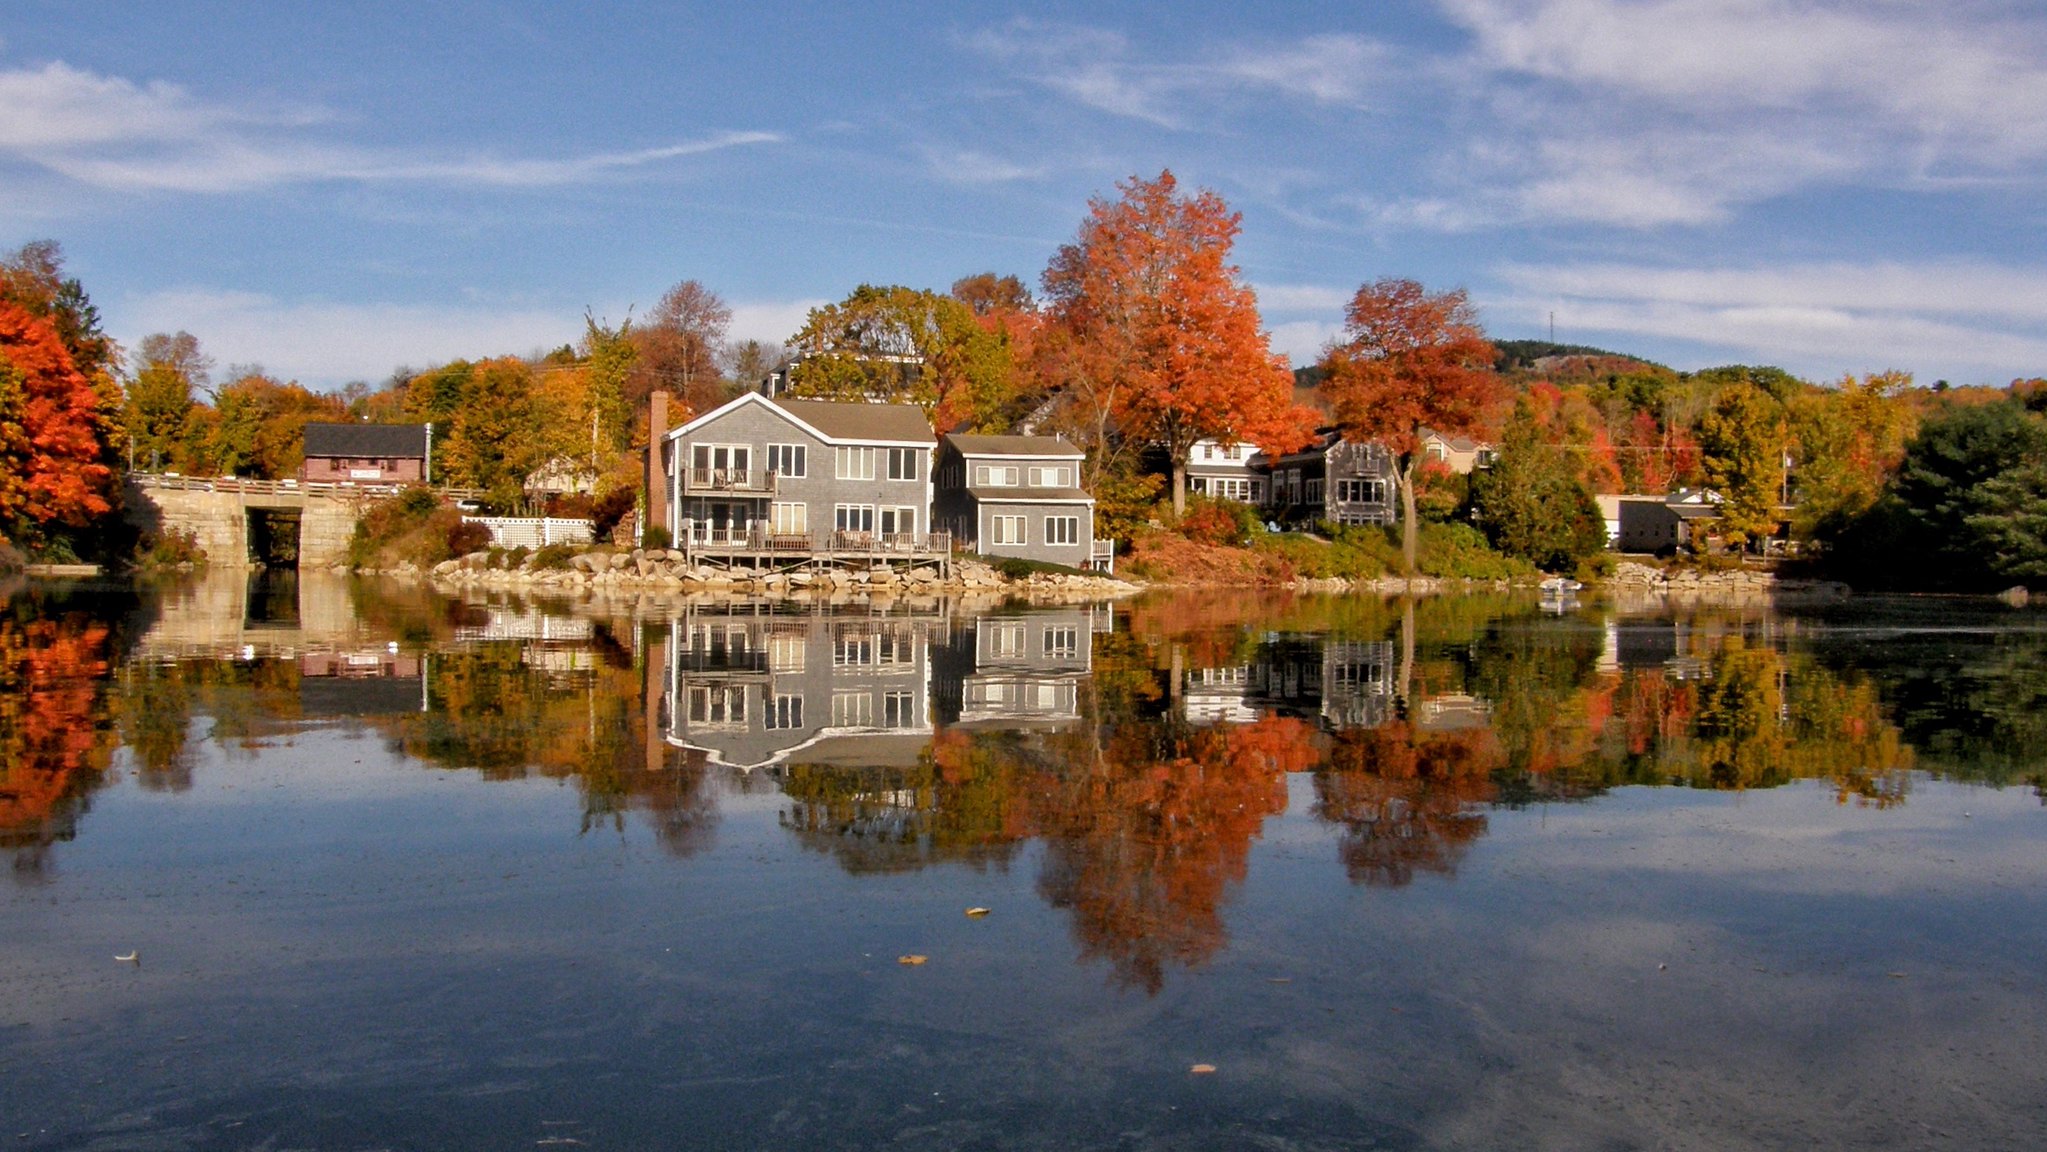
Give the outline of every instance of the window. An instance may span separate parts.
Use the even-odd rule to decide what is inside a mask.
[[[793,729],[803,727],[803,696],[794,694],[776,694],[766,698],[764,712],[764,724],[767,729]]]
[[[918,713],[917,702],[912,693],[905,691],[890,691],[883,694],[882,726],[889,728],[911,728],[920,726],[922,718]]]
[[[1077,628],[1073,626],[1047,626],[1043,634],[1043,653],[1045,657],[1055,659],[1073,659],[1077,657],[1079,649]]]
[[[1045,521],[1045,544],[1072,545],[1078,543],[1078,516],[1046,516]]]
[[[1026,516],[997,515],[992,517],[993,533],[993,544],[1021,545],[1026,543]]]
[[[1032,487],[1051,488],[1065,488],[1073,486],[1072,472],[1070,468],[1062,466],[1049,466],[1029,468],[1029,482]]]
[[[777,673],[802,673],[807,665],[807,635],[800,633],[783,634],[771,634],[767,641],[768,666],[771,671]]]
[[[835,447],[835,475],[837,479],[872,480],[876,475],[876,450],[871,447],[842,447]]]
[[[770,444],[767,449],[767,464],[769,469],[783,477],[800,478],[806,476],[807,458],[807,446],[798,444]]]
[[[880,531],[885,535],[914,535],[916,528],[916,508],[908,506],[880,508]]]
[[[995,466],[981,465],[976,468],[976,486],[987,487],[1008,487],[1019,486],[1021,482],[1021,470],[1014,466]]]
[[[736,482],[745,482],[750,464],[750,447],[744,446],[699,443],[692,445],[692,483],[722,487]]]
[[[869,634],[845,634],[834,638],[834,667],[858,667],[871,666],[876,663],[876,638]]]
[[[843,505],[835,505],[835,527],[839,532],[873,533],[875,526],[875,507],[870,505]]]
[[[998,624],[992,628],[990,635],[993,655],[997,657],[1017,658],[1025,655],[1027,640],[1026,625],[1020,622]]]
[[[1249,501],[1255,498],[1253,482],[1242,478],[1212,478],[1209,482],[1209,493],[1217,497],[1241,501]]]
[[[807,505],[802,503],[773,503],[771,507],[771,531],[778,535],[807,535]]]
[[[891,480],[915,480],[919,478],[918,461],[919,450],[906,448],[889,448],[887,452],[887,478]]]
[[[1347,479],[1340,478],[1336,482],[1336,500],[1341,503],[1383,503],[1385,499],[1385,485],[1383,480],[1375,478]]]
[[[1245,450],[1243,445],[1239,444],[1232,444],[1228,450],[1228,459],[1231,461],[1241,461],[1244,457]]]
[[[835,692],[832,703],[833,723],[834,727],[872,727],[874,714],[872,694],[864,692]]]
[[[1305,482],[1306,494],[1306,502],[1310,504],[1321,504],[1323,500],[1324,481],[1320,478],[1310,478]]]
[[[689,721],[693,724],[708,726],[744,726],[746,721],[745,694],[743,687],[738,685],[717,685],[713,686],[690,686],[689,691]]]

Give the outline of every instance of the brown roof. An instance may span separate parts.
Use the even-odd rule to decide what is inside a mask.
[[[963,454],[990,455],[1082,457],[1081,450],[1059,437],[1012,435],[993,435],[952,433],[945,438]]]
[[[834,440],[872,440],[931,444],[936,442],[930,424],[918,407],[905,405],[778,398],[771,402],[790,415]]]

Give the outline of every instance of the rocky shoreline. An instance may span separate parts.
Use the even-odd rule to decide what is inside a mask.
[[[988,564],[972,560],[954,560],[943,575],[935,566],[877,565],[870,569],[802,568],[761,572],[719,569],[692,564],[680,550],[635,549],[615,551],[593,550],[568,556],[565,563],[539,567],[531,554],[514,562],[508,553],[476,552],[423,570],[407,564],[379,574],[425,579],[450,589],[549,591],[569,595],[585,592],[649,592],[726,594],[739,596],[1003,594],[1046,599],[1101,599],[1141,592],[1143,586],[1099,575],[1040,572],[1012,578]]]

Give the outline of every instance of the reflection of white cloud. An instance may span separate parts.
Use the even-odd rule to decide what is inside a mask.
[[[151,294],[124,310],[124,325],[132,334],[183,329],[198,335],[206,351],[221,363],[259,363],[274,374],[320,388],[356,379],[378,381],[402,364],[416,368],[457,359],[529,352],[574,341],[581,333],[581,317],[573,311],[516,310],[466,306],[334,303],[323,301],[286,302],[255,293],[190,289]]]
[[[660,147],[556,159],[510,159],[482,154],[448,157],[409,155],[305,138],[306,130],[331,118],[315,109],[265,113],[200,100],[180,86],[158,82],[141,86],[121,78],[100,76],[57,62],[39,68],[0,72],[0,152],[83,184],[125,191],[155,190],[222,192],[314,181],[390,182],[405,181],[517,187],[573,184],[692,155],[782,139],[767,132],[727,132]]]
[[[1544,266],[1508,265],[1498,273],[1512,291],[1494,307],[1531,321],[1555,309],[1573,331],[1659,337],[1739,351],[1824,376],[1888,368],[1997,381],[2038,372],[2047,361],[2047,338],[2011,325],[2047,322],[2047,281],[2026,270],[1978,264],[1831,263],[1755,269],[1646,268],[1615,264]]]

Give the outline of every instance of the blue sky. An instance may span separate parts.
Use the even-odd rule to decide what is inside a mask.
[[[322,387],[465,356],[529,352],[575,339],[585,309],[615,320],[693,277],[735,305],[734,336],[786,339],[809,309],[866,281],[938,288],[983,269],[1035,279],[1099,193],[1163,168],[1222,195],[1245,216],[1238,255],[1280,349],[1306,363],[1339,327],[1343,300],[1362,282],[1389,274],[1468,289],[1496,338],[1556,336],[1690,367],[1773,362],[1817,380],[1890,367],[1971,384],[2047,373],[2047,15],[2037,3],[1771,0],[1408,0],[1351,5],[891,4],[844,13],[794,5],[12,3],[0,9],[0,246],[58,238],[119,340],[183,327],[222,363],[253,363]]]

